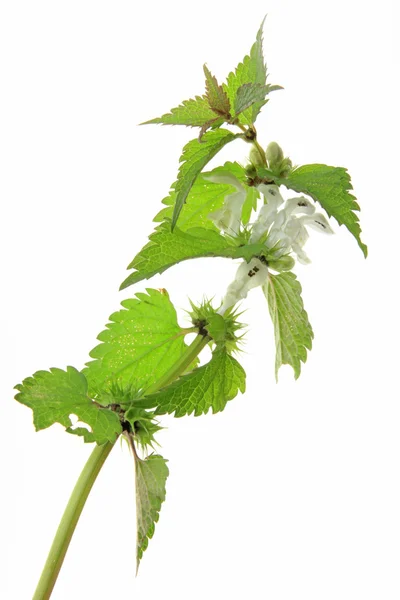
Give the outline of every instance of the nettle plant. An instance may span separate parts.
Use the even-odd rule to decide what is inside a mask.
[[[243,332],[238,305],[253,287],[261,287],[266,297],[275,332],[276,373],[282,364],[292,365],[296,379],[311,347],[313,332],[301,299],[301,287],[294,272],[295,261],[310,263],[304,248],[311,229],[329,235],[334,232],[328,218],[332,217],[352,233],[365,256],[368,248],[361,242],[357,203],[351,192],[350,178],[345,168],[314,164],[295,167],[276,142],[269,143],[265,150],[258,140],[255,122],[270,93],[282,88],[268,84],[262,46],[262,24],[250,52],[221,85],[204,65],[206,93],[186,101],[166,114],[146,123],[199,127],[199,135],[184,146],[177,179],[154,220],[159,224],[129,266],[132,271],[121,285],[122,289],[158,274],[182,261],[200,257],[223,257],[241,260],[236,274],[220,304],[204,301],[199,304],[192,302],[188,311],[193,325],[184,329],[178,324],[176,311],[165,289],[149,289],[124,302],[98,337],[99,343],[90,353],[91,361],[80,371],[73,367],[37,372],[17,386],[16,399],[32,409],[36,429],[41,430],[55,423],[63,425],[68,433],[80,436],[95,447],[78,480],[61,521],[33,600],[49,598],[85,501],[102,466],[118,438],[122,437],[130,446],[135,463],[138,565],[152,535],[166,491],[168,473],[167,460],[154,451],[155,437],[160,428],[158,417],[167,413],[178,417],[222,411],[228,402],[245,389],[245,372],[236,358]],[[210,171],[203,170],[222,148],[238,139],[250,145],[249,157],[245,163],[229,162]],[[212,349],[211,359],[199,367],[198,356],[207,345]],[[185,336],[197,334],[190,344],[185,343]],[[282,188],[296,193],[285,199]]]

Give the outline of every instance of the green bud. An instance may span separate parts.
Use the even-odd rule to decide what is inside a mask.
[[[245,168],[245,170],[247,177],[252,178],[256,177],[257,173],[255,166],[252,164],[248,164]]]
[[[264,165],[262,158],[258,149],[254,147],[250,150],[249,158],[251,163],[255,167]]]
[[[286,157],[282,162],[280,166],[280,176],[285,177],[287,177],[290,173],[292,170],[292,166],[293,168],[292,162],[290,158]]]
[[[268,260],[268,267],[274,270],[279,272],[283,271],[287,271],[291,270],[294,266],[295,265],[295,261],[292,257],[288,255],[285,255],[275,260]]]
[[[268,146],[266,150],[266,158],[270,167],[277,164],[281,162],[284,158],[283,152],[280,146],[275,142],[271,142]]]

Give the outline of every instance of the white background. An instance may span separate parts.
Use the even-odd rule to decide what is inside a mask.
[[[184,128],[137,127],[137,123],[160,115],[184,99],[203,92],[203,62],[222,80],[249,50],[265,12],[265,51],[271,81],[286,88],[273,94],[257,124],[261,143],[277,140],[297,164],[317,162],[348,167],[361,208],[361,223],[370,254],[366,262],[352,237],[342,228],[331,238],[315,235],[307,247],[313,265],[297,268],[306,307],[315,332],[315,344],[298,382],[283,368],[278,385],[274,380],[274,347],[272,326],[261,289],[253,291],[246,302],[247,344],[241,360],[248,373],[248,391],[230,403],[222,414],[176,420],[168,418],[159,439],[171,472],[161,518],[135,580],[133,463],[126,449],[117,444],[96,483],[74,537],[54,593],[54,600],[123,598],[224,599],[313,600],[396,599],[400,598],[400,458],[398,370],[398,158],[394,144],[398,127],[395,92],[394,30],[400,25],[389,0],[282,1],[214,2],[170,2],[34,1],[5,0],[0,8],[0,95],[2,315],[1,438],[1,599],[26,600],[31,597],[62,511],[91,447],[56,426],[36,434],[29,409],[13,401],[13,386],[37,370],[55,366],[83,366],[99,332],[120,301],[147,286],[167,288],[177,308],[188,309],[187,297],[199,301],[203,295],[220,297],[237,268],[231,261],[209,259],[180,265],[161,276],[120,293],[117,288],[126,275],[125,268],[152,230],[152,219],[176,174],[181,146],[197,134]],[[223,159],[244,160],[249,147],[239,141],[224,150]]]

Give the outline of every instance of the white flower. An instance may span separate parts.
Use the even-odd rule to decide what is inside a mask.
[[[218,228],[232,236],[237,236],[240,230],[242,210],[246,197],[247,191],[244,185],[233,175],[229,173],[213,174],[206,179],[214,183],[227,184],[234,186],[236,191],[226,196],[222,208],[208,215]]]
[[[283,200],[276,186],[263,184],[259,186],[267,202],[260,210],[257,219],[254,223],[250,240],[251,244],[257,241],[267,233],[266,246],[274,250],[277,257],[294,252],[301,263],[306,264],[310,262],[303,248],[309,236],[306,226],[311,227],[321,232],[331,234],[333,231],[324,215],[320,213],[315,213],[315,205],[309,200],[303,196],[288,199],[282,207]]]
[[[248,292],[253,288],[262,285],[266,280],[268,276],[268,269],[266,265],[257,258],[253,257],[249,263],[243,261],[237,270],[235,278],[232,283],[228,286],[222,305],[218,311],[222,316],[226,311],[228,309],[241,300],[247,297]]]

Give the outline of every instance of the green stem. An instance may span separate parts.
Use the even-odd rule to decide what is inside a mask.
[[[99,473],[114,444],[109,442],[100,446],[96,445],[84,467],[74,488],[58,528],[45,565],[34,595],[32,600],[48,600],[50,597],[76,526],[88,496]]]
[[[160,379],[146,389],[146,395],[154,393],[172,382],[184,372],[207,344],[211,341],[211,338],[206,335],[197,334],[197,336],[178,360]]]
[[[108,442],[101,446],[96,445],[81,473],[72,493],[59,525],[39,582],[32,600],[48,600],[51,595],[76,526],[88,496],[97,477],[104,463],[115,443]],[[159,380],[149,387],[146,393],[153,393],[172,382],[184,372],[210,340],[209,336],[199,334],[178,360]]]

